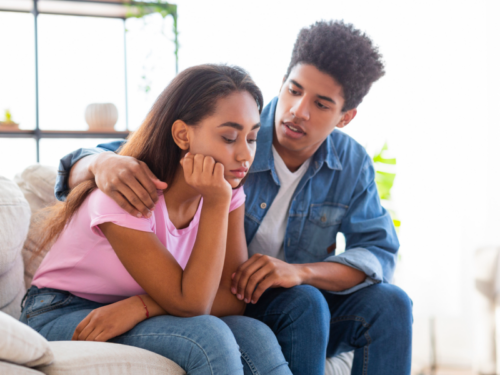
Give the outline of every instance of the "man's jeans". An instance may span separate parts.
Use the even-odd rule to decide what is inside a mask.
[[[266,325],[256,320],[241,316],[232,316],[219,319],[209,315],[186,318],[165,315],[151,318],[140,323],[129,331],[108,341],[146,349],[173,360],[189,374],[203,375],[208,374],[214,375],[257,374],[287,375],[291,374],[274,335]],[[54,289],[31,287],[28,292],[20,320],[36,330],[49,341],[70,340],[76,327],[92,310],[104,305],[77,297],[67,292]]]
[[[288,289],[279,288],[267,290],[255,305],[248,304],[244,315],[258,319],[265,323],[274,331],[282,348],[285,357],[294,375],[324,374],[325,358],[347,351],[355,351],[352,375],[409,375],[411,366],[412,318],[412,303],[406,293],[396,286],[388,284],[376,284],[346,295],[328,293],[307,285],[298,286]]]

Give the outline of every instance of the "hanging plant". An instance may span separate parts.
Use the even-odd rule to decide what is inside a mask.
[[[161,15],[164,21],[167,17],[171,16],[173,19],[173,32],[174,38],[173,40],[175,48],[174,52],[175,58],[175,63],[176,75],[178,72],[178,56],[179,48],[178,33],[177,22],[178,18],[177,11],[177,5],[169,3],[163,0],[154,0],[147,2],[138,2],[129,0],[131,1],[126,1],[127,12],[126,10],[126,18],[143,18],[144,16],[156,13]],[[146,92],[148,91],[146,87]]]

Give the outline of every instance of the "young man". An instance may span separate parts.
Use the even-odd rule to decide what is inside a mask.
[[[389,375],[410,374],[412,324],[411,301],[402,290],[391,284],[399,245],[390,216],[380,205],[371,160],[363,148],[351,138],[335,129],[348,125],[356,116],[357,108],[373,83],[385,74],[381,57],[369,38],[351,25],[340,22],[320,22],[300,32],[278,97],[272,100],[262,113],[256,156],[245,185],[246,201],[245,229],[250,257],[233,276],[232,292],[248,303],[245,314],[265,322],[275,332],[293,374],[324,374],[325,357],[355,350],[352,374]],[[144,163],[106,151],[115,151],[122,142],[114,142],[95,149],[81,149],[61,159],[62,174],[55,189],[59,199],[64,198],[70,188],[84,180],[95,178],[98,186],[133,215],[148,215],[157,198],[156,191],[167,187],[155,178]],[[342,232],[346,239],[346,252],[335,254],[337,232]]]

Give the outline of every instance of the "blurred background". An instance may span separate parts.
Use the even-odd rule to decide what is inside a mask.
[[[174,0],[170,6],[117,8],[116,1],[106,1],[99,5],[80,1],[37,0],[39,15],[34,19],[33,0],[0,0],[0,86],[0,175],[10,178],[38,160],[41,164],[57,166],[59,158],[75,149],[122,137],[139,126],[156,98],[178,71],[202,63],[229,63],[246,68],[261,88],[267,103],[277,94],[299,30],[319,20],[342,19],[367,33],[379,47],[386,64],[386,76],[376,83],[358,109],[358,117],[344,130],[376,156],[385,144],[384,159],[397,159],[390,171],[395,177],[388,204],[400,223],[399,232],[401,246],[395,282],[409,294],[414,304],[413,374],[497,374],[495,316],[498,258],[496,248],[500,246],[500,24],[498,20],[500,4],[497,0],[455,1],[314,0],[302,1]],[[116,121],[114,128],[99,128],[99,122],[91,120],[99,111]]]

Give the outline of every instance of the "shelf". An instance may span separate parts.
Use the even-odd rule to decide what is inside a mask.
[[[132,5],[142,4],[142,2],[121,0],[37,0],[37,10],[39,14],[99,17],[124,19],[127,18],[127,13],[139,13]],[[0,11],[6,11],[28,13],[32,12],[33,6],[33,0],[0,0]],[[168,6],[168,4],[161,4],[153,3],[152,6]]]
[[[127,138],[130,133],[129,131],[57,131],[41,130],[37,131],[33,130],[20,130],[6,131],[2,130],[0,133],[0,138],[35,138],[39,139],[44,138]]]

